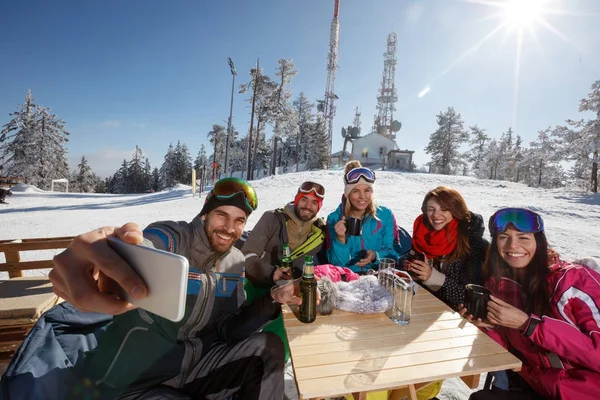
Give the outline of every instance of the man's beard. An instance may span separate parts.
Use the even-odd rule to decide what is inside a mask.
[[[211,247],[218,253],[222,254],[228,252],[235,243],[239,238],[223,230],[218,230],[212,229],[212,231],[208,225],[209,224],[205,224],[205,232],[208,239]],[[217,233],[218,233],[224,236],[233,237],[229,242],[225,243],[217,237]]]
[[[301,221],[306,222],[311,220],[316,216],[317,212],[313,212],[309,209],[306,208],[302,209],[298,206],[294,206],[294,212],[295,214]],[[310,213],[308,216],[301,213],[304,209]]]

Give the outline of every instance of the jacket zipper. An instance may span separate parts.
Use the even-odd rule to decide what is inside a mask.
[[[298,234],[298,241],[301,245],[302,244],[301,239],[302,241],[302,232],[304,224],[303,220],[302,222],[301,220],[300,228]]]
[[[208,300],[208,296],[212,287],[212,279],[210,275],[206,273],[206,268],[214,258],[218,258],[214,255],[209,257],[200,270],[206,277],[207,286],[204,291],[203,300],[201,307],[195,315],[195,306],[189,319],[186,324],[187,328],[183,336],[183,339],[189,339],[189,336],[194,327],[202,318],[204,314]],[[188,364],[182,367],[182,371],[186,371],[182,375],[182,380],[180,383],[181,388],[185,384],[190,373],[190,365],[195,360],[197,349],[193,341],[189,340],[187,342],[189,343],[192,349],[192,355]]]

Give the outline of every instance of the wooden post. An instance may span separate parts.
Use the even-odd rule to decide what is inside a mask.
[[[416,400],[418,399],[415,386],[414,384],[410,384],[412,385],[408,385],[409,392],[408,399],[411,400]]]
[[[480,374],[475,374],[477,375],[461,376],[460,379],[471,389],[476,389],[478,386],[480,382]]]
[[[21,261],[20,257],[20,253],[17,251],[9,251],[11,252],[6,252],[4,253],[6,260],[7,263],[17,263]],[[12,270],[10,271],[9,272],[9,278],[23,277],[21,270]]]

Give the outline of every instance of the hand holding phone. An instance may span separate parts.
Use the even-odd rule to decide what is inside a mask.
[[[148,288],[148,294],[145,298],[137,300],[125,293],[124,297],[131,303],[152,313],[176,322],[183,318],[185,311],[185,304],[189,266],[188,260],[184,257],[176,254],[140,245],[134,245],[128,244],[110,235],[107,239],[110,247],[131,266],[142,279]]]
[[[107,226],[76,236],[66,249],[53,258],[54,268],[49,272],[48,276],[53,286],[53,291],[59,296],[80,310],[115,315],[130,311],[134,306],[123,298],[122,291],[127,291],[132,297],[141,298],[147,296],[147,289],[142,280],[123,259],[110,249],[106,237],[111,236],[122,238],[129,243],[134,244],[141,243],[143,239],[142,231],[138,224],[129,222],[120,227]],[[115,292],[119,287],[123,290]]]
[[[407,258],[407,261],[411,262],[412,261],[416,260],[425,261],[425,255],[422,253],[418,252],[415,250],[411,248],[409,251]]]
[[[406,271],[410,274],[413,279],[417,279],[417,275],[413,269],[411,269],[411,263],[416,260],[423,261],[425,261],[425,257],[426,258],[424,254],[417,251],[413,248],[411,248],[404,262],[404,267]]]

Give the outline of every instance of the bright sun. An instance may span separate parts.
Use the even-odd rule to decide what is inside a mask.
[[[544,9],[544,0],[510,0],[504,7],[506,22],[516,28],[522,28],[531,27],[535,22],[539,22],[540,16]]]

